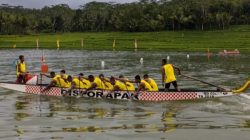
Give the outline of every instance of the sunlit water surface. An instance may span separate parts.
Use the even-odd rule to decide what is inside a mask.
[[[52,97],[29,95],[0,88],[0,139],[22,139],[20,140],[35,139],[43,140],[52,139],[79,139],[83,140],[92,139],[112,140],[123,139],[133,139],[176,140],[180,139],[191,140],[196,139],[209,140],[213,139],[228,140],[236,140],[234,139],[246,140],[250,140],[250,100],[237,96],[217,99],[197,101],[148,103],[147,102],[98,100]],[[187,60],[187,53],[136,51],[86,51],[78,50],[44,50],[45,58],[50,70],[58,72],[63,69],[73,76],[82,71],[86,75],[92,74],[96,75],[102,73],[106,76],[117,75],[123,74],[131,79],[137,74],[143,75],[147,73],[157,81],[160,87],[161,71],[160,72],[161,63],[161,59],[170,56],[170,62],[182,69],[182,73],[227,88],[233,88],[238,87],[248,79],[250,74],[250,55],[228,56],[222,56],[212,55],[209,59],[206,54],[196,53],[190,53],[190,58]],[[26,63],[28,71],[34,73],[40,73],[40,59],[42,54],[42,50],[0,50],[0,81],[15,81],[15,70],[14,61],[21,54],[25,55]],[[214,88],[195,81],[178,76],[178,81],[180,88],[210,89]],[[104,68],[101,67],[101,61],[105,62]],[[143,58],[143,64],[139,61]],[[47,78],[44,82],[48,82]]]

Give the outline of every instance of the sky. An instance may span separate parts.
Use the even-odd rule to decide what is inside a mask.
[[[79,8],[80,5],[83,5],[87,3],[92,1],[105,2],[111,2],[122,3],[126,3],[138,1],[139,0],[0,0],[0,5],[3,4],[8,4],[12,6],[19,6],[19,5],[24,7],[25,8],[39,8],[39,9],[44,7],[45,6],[55,5],[60,4],[66,4],[70,6],[70,7],[75,9]]]

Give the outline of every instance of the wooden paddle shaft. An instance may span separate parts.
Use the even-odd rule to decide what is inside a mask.
[[[222,89],[226,90],[223,88],[218,86],[211,83],[209,83],[205,81],[192,77],[185,75],[181,74],[182,76],[195,80],[208,85],[212,86]]]

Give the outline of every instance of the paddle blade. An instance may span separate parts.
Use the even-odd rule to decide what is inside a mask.
[[[48,65],[43,63],[41,66],[41,72],[43,73],[47,73],[48,71]]]

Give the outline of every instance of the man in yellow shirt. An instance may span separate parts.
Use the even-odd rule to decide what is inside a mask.
[[[66,80],[62,78],[61,77],[60,75],[56,75],[55,72],[51,71],[53,72],[50,72],[50,76],[47,77],[52,78],[52,80],[48,86],[41,91],[45,91],[48,90],[52,87],[68,88],[71,87],[72,78],[71,76],[67,76],[67,79]]]
[[[152,91],[158,91],[158,86],[154,79],[150,78],[149,78],[148,74],[145,74],[143,77],[145,81],[149,83],[152,88]]]
[[[127,78],[122,75],[119,75],[119,78],[115,78],[115,79],[120,81],[124,83],[125,85],[127,90],[130,91],[135,91],[134,82],[135,81],[131,81]]]
[[[84,77],[83,73],[81,73],[77,76],[79,77],[74,78],[72,82],[71,89],[77,88],[76,89],[80,88],[83,89],[83,88],[86,89],[90,87],[91,85],[91,84],[88,80],[84,79],[83,75]]]
[[[178,67],[171,65],[173,64],[168,64],[166,59],[162,59],[162,83],[163,83],[165,87],[165,91],[168,91],[170,87],[171,84],[173,84],[173,85],[177,91],[181,91],[180,90],[178,87],[174,71],[174,69],[177,69],[179,74],[180,74],[180,69]]]
[[[61,70],[60,73],[61,78],[65,80],[67,80],[68,76],[69,75],[67,75],[65,70]]]
[[[20,83],[26,83],[26,81],[25,77],[27,73],[26,70],[26,65],[24,61],[24,57],[25,56],[21,55],[19,56],[19,60],[17,64],[16,65],[16,69],[17,81],[15,82]]]
[[[110,80],[110,82],[113,86],[113,90],[116,91],[127,91],[128,90],[125,84],[125,83],[122,82],[118,80],[114,80],[116,79],[113,77],[111,77]]]
[[[135,78],[135,83],[139,84],[138,87],[138,91],[137,89],[138,93],[140,91],[153,91],[153,90],[149,83],[144,80],[141,80],[140,76],[138,75],[136,75]]]
[[[108,90],[112,90],[113,88],[113,87],[110,82],[109,83],[107,79],[106,81],[103,74],[100,74],[99,77],[95,77],[92,75],[90,75],[89,74],[88,79],[91,83],[91,85],[87,90],[95,89]]]

